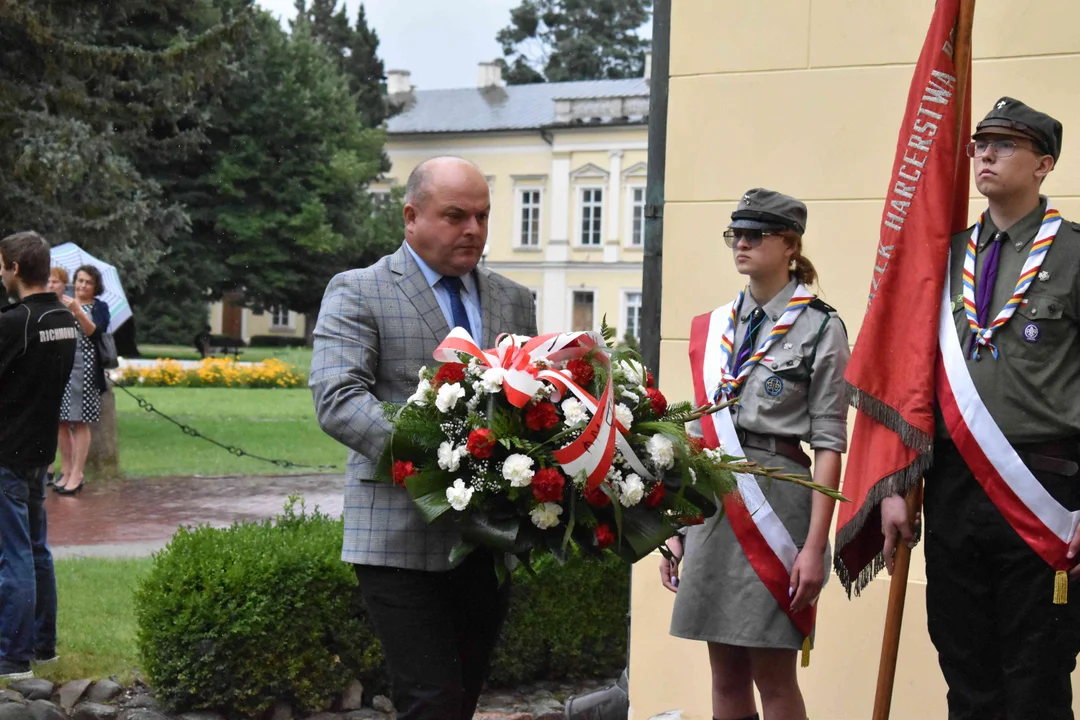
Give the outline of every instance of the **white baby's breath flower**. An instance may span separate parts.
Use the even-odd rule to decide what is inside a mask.
[[[554,527],[559,524],[559,518],[563,511],[563,509],[559,504],[551,502],[547,502],[538,505],[530,511],[530,516],[534,525],[541,529],[548,529]]]
[[[474,412],[478,406],[481,398],[479,394],[474,394],[473,397],[468,400],[466,404],[466,408],[468,412]]]
[[[689,472],[691,479],[691,485],[695,485],[697,481],[697,475],[694,469],[693,468],[689,468]]]
[[[623,404],[619,403],[615,408],[615,416],[618,423],[628,430],[633,423],[633,415],[632,410]]]
[[[589,418],[588,412],[585,406],[575,398],[568,398],[562,402],[561,406],[567,426],[572,427],[587,423]]]
[[[530,485],[534,474],[532,467],[534,463],[533,459],[525,455],[516,453],[509,456],[503,463],[503,477],[510,481],[511,487],[526,487]]]
[[[647,440],[646,448],[654,465],[658,468],[663,469],[667,469],[673,467],[675,457],[673,444],[671,440],[662,434],[655,434]]]
[[[631,507],[639,503],[644,496],[645,488],[642,479],[636,474],[631,473],[623,480],[616,485],[620,503],[625,507]]]
[[[482,373],[480,384],[483,391],[487,393],[494,394],[501,391],[505,372],[502,368],[489,368]]]
[[[451,441],[445,441],[439,445],[437,453],[438,464],[441,469],[451,472],[456,472],[460,466],[460,461],[467,451],[466,446],[460,446],[455,448]]]
[[[441,385],[437,393],[436,406],[440,412],[447,413],[454,408],[457,404],[465,395],[465,390],[461,387],[460,383],[448,383]]]
[[[468,506],[474,491],[471,487],[467,487],[461,478],[455,480],[454,485],[446,489],[446,497],[452,508],[457,511],[462,511]]]
[[[613,463],[612,467],[607,471],[606,478],[609,482],[614,483],[622,479],[623,475],[621,471]],[[621,457],[617,452],[616,454],[617,457]]]
[[[727,453],[726,449],[722,444],[714,448],[708,448],[702,452],[707,458],[715,462],[722,462],[724,457]]]

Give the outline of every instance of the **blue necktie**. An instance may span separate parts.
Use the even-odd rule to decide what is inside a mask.
[[[461,293],[464,287],[463,282],[460,277],[447,276],[442,278],[439,282],[449,295],[452,317],[454,326],[463,328],[472,336],[472,331],[464,304],[461,297]]]

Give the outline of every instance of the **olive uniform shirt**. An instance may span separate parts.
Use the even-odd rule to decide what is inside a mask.
[[[835,310],[816,298],[800,314],[788,332],[771,346],[760,364],[751,371],[744,382],[737,406],[732,409],[735,427],[756,434],[795,437],[809,443],[812,449],[824,449],[845,452],[847,445],[847,420],[848,410],[843,376],[850,354],[846,331]],[[763,306],[766,316],[758,336],[758,344],[769,334],[795,292],[798,284],[794,279],[772,299]],[[740,348],[749,328],[750,316],[759,305],[747,290],[737,320],[734,347]]]
[[[972,334],[963,305],[962,276],[966,247],[973,228],[952,236],[950,300],[959,338],[975,388],[1004,435],[1012,444],[1057,441],[1080,436],[1080,328],[1077,321],[1080,310],[1080,225],[1064,219],[1038,274],[1012,318],[996,330],[991,341],[998,348],[998,359],[984,346],[979,360],[971,359],[969,352]],[[1043,196],[1038,207],[1007,230],[1006,245],[1001,248],[998,273],[991,298],[988,323],[992,322],[1013,293],[1046,209],[1047,199]],[[977,285],[989,245],[999,231],[987,211],[977,244],[975,276]],[[948,437],[939,413],[938,436]]]

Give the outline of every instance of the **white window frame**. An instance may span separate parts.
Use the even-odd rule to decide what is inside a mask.
[[[544,202],[545,196],[544,187],[540,185],[516,185],[514,189],[515,197],[512,246],[515,250],[522,250],[533,251],[542,249],[543,244],[544,220]],[[527,244],[523,242],[521,223],[525,206],[523,194],[533,192],[538,193],[538,216],[536,222],[536,244]]]
[[[646,185],[642,183],[632,182],[626,186],[626,235],[624,239],[624,247],[632,249],[644,249],[645,207],[647,203],[647,199],[645,195],[646,189]],[[640,190],[642,194],[641,213],[641,243],[636,245],[633,241],[633,234],[635,211],[634,195],[636,190]]]
[[[574,294],[578,292],[584,293],[591,292],[593,297],[592,307],[593,321],[593,327],[588,329],[594,331],[599,331],[600,327],[601,319],[599,315],[599,306],[600,292],[598,288],[594,287],[571,287],[567,289],[567,309],[565,326],[569,332],[573,325]]]
[[[282,306],[274,305],[269,308],[270,321],[269,326],[271,330],[279,331],[290,330],[294,330],[295,326],[296,314],[287,308],[284,309],[285,317],[285,323],[279,323],[278,319]]]
[[[621,342],[625,338],[629,323],[629,299],[631,295],[638,295],[638,334],[634,336],[640,343],[641,335],[643,294],[641,289],[627,289],[623,288],[620,294],[620,323],[617,329],[617,336],[616,341]]]
[[[579,248],[594,250],[602,250],[607,226],[607,220],[605,216],[606,202],[606,197],[608,193],[608,186],[599,184],[580,184],[575,187],[577,211],[574,232],[574,245]],[[599,191],[601,195],[598,211],[600,215],[599,242],[586,244],[583,240],[583,223],[585,219],[585,201],[584,196],[586,191]]]

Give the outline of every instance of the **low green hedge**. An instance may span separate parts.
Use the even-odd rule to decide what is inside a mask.
[[[137,639],[143,668],[160,698],[176,711],[209,709],[247,718],[264,712],[278,699],[287,701],[298,711],[310,713],[326,709],[353,677],[363,682],[366,698],[388,690],[381,648],[366,617],[352,568],[340,560],[342,522],[318,513],[295,512],[295,497],[277,520],[224,528],[180,529],[165,550],[155,556],[153,568],[136,593]],[[492,685],[515,685],[529,681],[614,676],[625,665],[630,574],[620,559],[609,554],[602,562],[573,556],[562,566],[547,556],[536,563],[533,574],[523,567],[515,572],[510,615],[496,651],[491,677]]]

